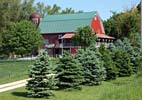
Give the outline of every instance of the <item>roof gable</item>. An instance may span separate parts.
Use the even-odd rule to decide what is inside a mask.
[[[95,15],[96,17],[97,12],[85,12],[83,13],[67,14],[52,15],[48,15],[44,17],[42,21],[41,21],[39,26],[41,30],[41,34],[52,33],[61,33],[70,32],[74,32],[77,28],[86,26],[91,24],[92,19]]]

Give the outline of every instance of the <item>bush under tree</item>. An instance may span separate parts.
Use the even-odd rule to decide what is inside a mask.
[[[51,71],[49,67],[49,58],[46,52],[44,51],[45,52],[41,52],[36,61],[31,67],[31,69],[29,71],[29,78],[31,78],[28,82],[27,87],[28,93],[28,97],[33,97],[40,98],[44,97],[47,98],[52,95],[53,95],[51,91],[49,90],[54,87],[52,85],[51,83],[53,82],[53,78],[47,75],[51,74]]]
[[[82,71],[82,67],[80,63],[79,64],[78,60],[74,59],[68,52],[64,52],[63,58],[60,58],[58,66],[56,69],[57,73],[57,77],[58,81],[57,85],[59,88],[60,89],[72,90],[73,89],[81,89],[80,85],[83,81],[83,76],[81,75],[83,75]]]

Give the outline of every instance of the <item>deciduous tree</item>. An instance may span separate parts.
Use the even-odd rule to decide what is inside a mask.
[[[22,21],[20,22],[14,23],[10,26],[9,30],[5,32],[5,35],[3,41],[4,43],[3,48],[4,50],[8,50],[7,53],[15,53],[15,54],[23,56],[24,55],[30,55],[33,51],[38,49],[38,47],[42,42],[42,38],[41,38],[39,30],[29,21]]]
[[[79,28],[78,28],[73,38],[73,42],[78,45],[85,49],[85,48],[89,46],[93,43],[95,44],[96,40],[96,36],[92,29],[88,26],[83,27]]]

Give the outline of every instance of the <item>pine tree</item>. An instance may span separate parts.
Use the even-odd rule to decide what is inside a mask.
[[[59,83],[58,81],[57,85],[59,88],[60,89],[65,89],[69,90],[74,89],[81,89],[81,87],[79,85],[82,83],[83,79],[82,72],[82,68],[81,64],[79,64],[78,60],[74,59],[69,53],[65,52],[63,56],[63,58],[60,58],[58,66],[56,70],[58,75],[57,76],[58,80],[59,78]]]
[[[137,64],[137,58],[139,57],[140,53],[139,48],[135,47],[132,46],[128,38],[124,38],[121,42],[121,40],[117,40],[115,43],[116,48],[120,50],[126,51],[127,52],[130,59],[130,61],[132,65],[133,72],[135,73],[139,70],[137,70],[139,66]]]
[[[139,56],[137,56],[136,61],[138,61],[134,64],[139,67],[137,69],[136,68],[138,76],[142,76],[142,50],[139,51]]]
[[[100,52],[102,56],[101,59],[103,60],[105,69],[106,69],[106,80],[111,80],[116,78],[118,70],[117,69],[112,59],[110,51],[103,45],[102,44],[99,48],[99,52]]]
[[[113,61],[114,61],[116,66],[118,69],[118,74],[120,77],[125,76],[130,76],[132,73],[132,64],[131,64],[129,55],[126,51],[122,50],[120,50],[118,49],[115,53],[114,51],[113,57]]]
[[[51,86],[52,87],[51,83],[52,79],[51,81],[52,78],[47,75],[52,73],[51,72],[49,68],[49,61],[48,63],[49,59],[48,56],[46,52],[41,52],[36,61],[31,67],[30,71],[29,72],[29,77],[31,78],[28,82],[27,86],[28,94],[29,97],[33,97],[40,98],[44,97],[48,98],[49,96],[53,95],[50,90]]]
[[[75,59],[79,59],[77,60],[81,63],[82,60],[81,60],[84,54],[85,50],[83,49],[78,49],[76,54],[75,55]]]
[[[86,50],[82,56],[80,60],[80,64],[81,63],[83,67],[84,79],[84,84],[87,85],[96,85],[101,84],[101,80],[102,82],[105,78],[105,73],[106,75],[105,70],[103,66],[103,63],[99,57],[98,57],[100,54],[97,49],[94,49],[94,52],[92,48],[92,50],[89,49],[91,48],[87,49]]]

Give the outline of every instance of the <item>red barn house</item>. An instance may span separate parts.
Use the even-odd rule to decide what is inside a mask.
[[[107,35],[105,33],[102,21],[98,13],[96,12],[85,12],[81,13],[69,14],[49,15],[45,16],[40,22],[40,18],[41,16],[37,13],[35,13],[31,14],[30,18],[33,22],[33,23],[38,25],[39,23],[39,27],[41,30],[41,34],[43,37],[45,41],[44,43],[44,47],[48,52],[50,56],[52,56],[56,57],[60,55],[61,55],[63,50],[67,50],[72,54],[74,54],[79,47],[80,49],[80,46],[77,46],[71,42],[71,39],[74,35],[77,28],[86,26],[90,26],[93,30],[93,31],[97,33],[96,35],[98,39],[96,45],[99,46],[103,43],[104,44],[107,46],[108,45],[112,42],[113,42],[114,38]]]

